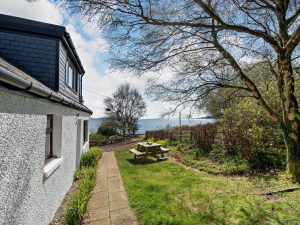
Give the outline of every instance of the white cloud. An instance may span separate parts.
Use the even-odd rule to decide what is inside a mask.
[[[1,14],[11,15],[12,16],[16,16],[39,21],[58,25],[61,25],[63,20],[63,16],[61,11],[54,5],[48,1],[46,0],[31,1],[21,0],[0,0],[1,4],[0,11]]]
[[[59,7],[47,0],[37,0],[33,1],[19,0],[0,0],[1,4],[0,13],[49,23],[58,25],[67,24],[66,29],[70,34],[86,72],[83,78],[83,95],[85,100],[85,104],[94,111],[93,117],[103,116],[105,109],[103,103],[104,98],[111,95],[122,83],[128,83],[133,87],[138,89],[142,95],[144,93],[147,81],[147,76],[139,77],[134,76],[128,72],[124,71],[107,70],[101,73],[97,68],[99,68],[99,59],[102,54],[108,51],[108,44],[102,36],[100,31],[95,26],[86,24],[77,20],[78,18],[66,16],[67,14]],[[158,117],[165,108],[162,104],[154,103],[147,100],[147,112],[145,116],[149,118]],[[166,78],[165,73],[170,75],[170,71],[166,71],[160,78],[164,82]],[[84,36],[80,31],[80,27],[84,31]],[[78,29],[78,24],[81,25]]]

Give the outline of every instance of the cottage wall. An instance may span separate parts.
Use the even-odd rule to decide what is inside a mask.
[[[88,149],[88,141],[83,147],[82,130],[78,128],[83,126],[83,121],[89,119],[89,114],[46,100],[35,98],[37,97],[20,95],[9,91],[0,89],[0,97],[1,101],[0,108],[0,225],[14,224],[31,225],[47,225],[52,219],[56,211],[72,183],[73,179],[73,174],[81,154],[84,150]],[[53,114],[61,117],[61,153],[62,163],[49,177],[45,178],[44,173],[44,166],[46,131],[46,122],[47,114]]]

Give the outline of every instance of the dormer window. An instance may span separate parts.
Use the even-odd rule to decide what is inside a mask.
[[[65,76],[67,85],[75,91],[77,92],[77,86],[78,86],[77,82],[78,82],[76,69],[73,66],[71,62],[67,60],[66,63],[66,72]]]

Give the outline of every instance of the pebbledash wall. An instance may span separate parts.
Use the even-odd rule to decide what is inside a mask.
[[[34,97],[29,95],[17,94],[8,90],[4,90],[0,89],[0,97],[1,101],[0,106],[0,225],[45,225],[50,223],[56,211],[73,181],[73,174],[81,154],[89,148],[88,142],[83,146],[82,131],[83,121],[89,119],[89,114],[63,105]],[[46,133],[45,135],[47,114],[53,114],[57,116],[61,119],[61,148],[60,155],[62,162],[54,172],[45,179],[44,173],[45,147]]]

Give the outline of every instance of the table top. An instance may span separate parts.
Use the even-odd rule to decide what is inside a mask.
[[[161,144],[149,142],[141,142],[137,144],[147,148],[148,147],[156,147],[161,146]]]

